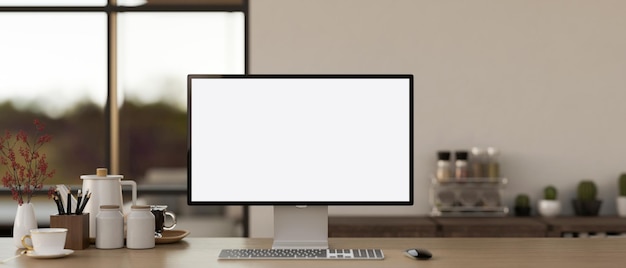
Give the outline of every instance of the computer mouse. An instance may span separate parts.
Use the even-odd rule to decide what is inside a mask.
[[[405,255],[413,259],[419,260],[423,260],[432,258],[432,253],[425,249],[419,249],[415,248],[413,249],[409,249],[405,250]]]

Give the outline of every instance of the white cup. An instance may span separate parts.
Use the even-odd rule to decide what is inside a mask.
[[[26,235],[21,238],[21,241],[24,247],[39,254],[57,254],[63,251],[65,244],[68,229],[64,228],[41,228],[39,229],[34,229],[30,230],[30,234]],[[27,243],[27,240],[31,240],[31,244]]]

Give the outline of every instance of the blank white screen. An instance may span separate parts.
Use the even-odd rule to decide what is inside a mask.
[[[345,202],[410,202],[410,79],[402,78],[214,78],[193,78],[190,83],[191,144],[190,201],[197,202],[235,203],[240,202],[292,202],[305,204],[312,202],[340,203]]]

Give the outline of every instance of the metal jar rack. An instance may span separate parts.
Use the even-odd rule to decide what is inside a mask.
[[[431,185],[429,193],[429,199],[432,207],[431,216],[505,216],[509,213],[509,208],[503,204],[502,199],[504,189],[509,180],[503,177],[495,178],[451,178],[450,180],[440,181],[433,174],[431,177]]]

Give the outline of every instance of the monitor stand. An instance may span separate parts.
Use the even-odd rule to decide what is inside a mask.
[[[328,249],[328,206],[274,206],[274,240],[272,248],[305,248]]]

